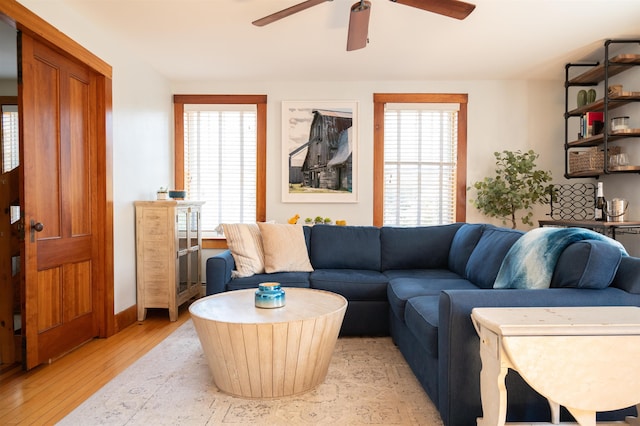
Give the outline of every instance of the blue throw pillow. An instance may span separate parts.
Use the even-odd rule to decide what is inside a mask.
[[[450,270],[461,276],[465,276],[465,271],[467,263],[481,236],[486,226],[485,224],[464,224],[459,228],[454,237],[449,251],[448,264]]]
[[[566,287],[599,289],[606,288],[613,281],[622,257],[621,251],[615,246],[602,241],[585,240],[571,244],[565,249],[558,260],[551,283],[551,287]]]
[[[528,232],[513,245],[505,257],[495,281],[493,288],[545,289],[551,286],[552,278],[560,257],[566,249],[576,242],[589,240],[600,241],[618,251],[617,256],[627,255],[625,249],[619,242],[590,230],[578,228],[553,228],[544,227],[534,229]],[[618,260],[616,257],[615,268],[617,269]]]
[[[487,289],[492,288],[500,267],[505,256],[513,244],[523,235],[522,231],[496,227],[487,225],[480,238],[467,263],[465,274],[468,279],[479,287]]]

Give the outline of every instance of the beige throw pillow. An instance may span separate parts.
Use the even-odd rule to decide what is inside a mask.
[[[247,277],[265,272],[264,263],[264,254],[260,230],[256,223],[249,223],[247,224],[222,224],[224,233],[228,247],[234,259],[236,269],[232,273],[232,278],[236,278]]]
[[[313,268],[310,262],[306,245],[302,226],[297,225],[266,223],[260,223],[258,224],[262,237],[262,241],[264,253],[264,262],[265,272],[269,273],[280,272],[312,272]]]

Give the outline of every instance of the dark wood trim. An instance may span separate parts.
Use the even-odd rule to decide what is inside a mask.
[[[114,202],[113,195],[113,132],[112,119],[113,113],[112,78],[102,75],[98,76],[100,92],[98,98],[97,107],[100,111],[97,115],[101,120],[99,126],[99,132],[103,137],[100,141],[99,148],[104,154],[99,160],[99,183],[100,197],[99,201],[100,227],[104,233],[99,237],[103,243],[101,247],[103,251],[100,256],[103,261],[103,276],[105,280],[103,298],[103,305],[105,309],[103,313],[104,321],[104,328],[101,332],[100,337],[108,337],[117,332],[114,311],[114,222],[113,206]]]
[[[464,102],[460,102],[460,107],[458,115],[458,135],[456,179],[456,222],[466,222],[466,201],[467,179],[467,120],[468,102],[467,95],[465,95]]]
[[[256,221],[262,222],[266,221],[266,148],[267,142],[266,138],[267,130],[266,131],[267,112],[266,95],[262,102],[257,103],[257,158],[256,171],[257,175],[256,202]]]
[[[174,104],[174,174],[175,178],[174,187],[178,189],[184,189],[184,104],[255,104],[257,109],[257,158],[256,171],[257,175],[256,202],[256,221],[266,221],[266,166],[267,126],[267,95],[183,95],[177,94],[173,96]],[[227,248],[226,241],[222,239],[209,239],[203,241],[203,248]]]
[[[373,164],[373,226],[382,226],[383,222],[384,196],[384,113],[385,103],[376,100],[376,96],[374,93],[374,141]]]
[[[456,103],[460,105],[458,125],[458,136],[456,198],[456,221],[462,222],[466,221],[466,188],[467,166],[467,114],[468,94],[421,93],[373,94],[374,108],[374,159],[373,182],[373,226],[383,226],[384,190],[384,111],[386,103]]]
[[[184,183],[184,103],[176,103],[174,100],[174,189],[179,190],[184,190],[185,186]]]
[[[18,101],[18,97],[16,96],[0,96],[0,105],[17,105]]]
[[[221,238],[217,238],[215,239],[212,238],[208,239],[203,239],[202,242],[202,248],[205,249],[227,249],[228,247],[226,240],[227,239]]]
[[[191,104],[266,104],[267,100],[267,95],[234,95],[230,94],[196,95],[186,95],[176,94],[174,97],[174,103]]]
[[[115,315],[115,332],[117,333],[123,330],[137,321],[137,303],[127,308]]]

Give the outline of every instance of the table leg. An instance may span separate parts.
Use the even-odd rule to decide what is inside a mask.
[[[482,365],[480,377],[483,417],[477,419],[477,426],[505,426],[507,401],[507,396],[505,382],[505,377],[508,371],[508,367],[502,364],[501,360],[495,356],[495,347],[493,352],[489,347],[481,343],[480,353]]]
[[[566,407],[568,411],[572,414],[580,426],[596,426],[596,412],[594,411],[585,410],[568,407]]]
[[[631,426],[640,426],[640,404],[636,404],[637,413],[637,417],[628,416],[625,418],[625,422]]]
[[[559,424],[560,422],[560,405],[552,400],[548,399],[549,407],[550,405],[551,417],[551,423],[554,424]]]

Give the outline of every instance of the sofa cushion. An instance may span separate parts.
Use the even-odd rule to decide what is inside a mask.
[[[408,328],[429,355],[435,358],[438,358],[438,343],[439,309],[439,296],[418,296],[408,300],[405,312],[405,322]]]
[[[456,224],[407,228],[395,227],[382,227],[380,231],[381,251],[381,267],[383,271],[399,269],[442,269],[447,267],[450,245],[456,233],[462,224]]]
[[[262,237],[262,242],[264,253],[264,268],[266,273],[285,272],[308,272],[313,271],[309,258],[304,233],[302,226],[288,224],[266,223],[257,223]]]
[[[311,249],[310,254],[311,263],[314,269],[352,269],[380,271],[380,229],[372,226],[343,226],[317,225],[312,228],[310,244]]]
[[[230,281],[226,286],[228,291],[235,290],[253,288],[257,290],[258,284],[265,282],[279,282],[284,287],[295,287],[308,288],[310,287],[309,280],[310,272],[281,272],[283,273],[263,274],[256,274],[249,277],[237,278]]]
[[[584,240],[569,245],[561,254],[556,265],[551,282],[551,287],[604,288],[608,286],[613,281],[622,258],[619,248],[602,241]]]
[[[227,244],[234,260],[235,268],[232,274],[232,278],[241,277],[247,277],[256,274],[264,273],[264,253],[262,244],[262,240],[259,228],[256,223],[238,223],[236,224],[222,224],[223,229]]]
[[[466,266],[470,256],[477,244],[485,227],[485,224],[463,224],[456,233],[452,241],[448,260],[449,269],[461,276],[465,276]]]
[[[399,277],[390,279],[387,289],[387,295],[390,305],[391,310],[397,318],[404,320],[406,304],[408,300],[416,296],[439,295],[441,290],[456,289],[478,289],[475,285],[469,281],[458,276],[451,271],[443,270],[423,270],[422,277],[412,272],[411,277]]]
[[[387,277],[380,272],[368,270],[340,269],[316,269],[310,276],[310,284],[311,288],[330,291],[342,295],[348,300],[352,301],[357,300],[361,301],[370,300],[386,300],[386,290],[388,282]]]
[[[487,225],[483,231],[481,236],[467,263],[465,277],[481,288],[489,289],[493,287],[494,282],[504,258],[510,247],[525,233],[521,231],[503,228]]]

